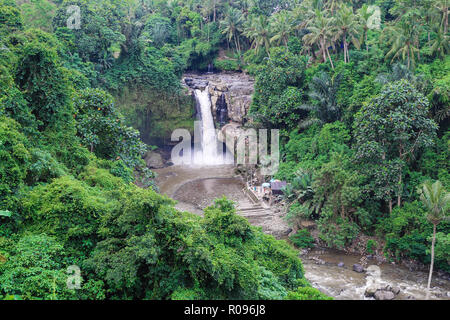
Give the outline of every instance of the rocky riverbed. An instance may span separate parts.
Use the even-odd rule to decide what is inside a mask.
[[[312,285],[328,295],[338,300],[419,300],[425,298],[428,273],[421,271],[411,271],[403,266],[382,262],[374,257],[368,258],[364,256],[346,254],[339,251],[324,249],[317,249],[310,251],[303,251],[300,257],[304,265],[306,277]],[[450,282],[436,274],[433,279],[431,299],[438,300],[450,300]]]

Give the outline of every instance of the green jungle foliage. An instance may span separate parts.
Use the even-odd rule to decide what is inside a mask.
[[[448,0],[371,0],[348,1],[286,0],[203,1],[133,0],[40,0],[26,1],[0,0],[0,299],[273,299],[318,300],[329,299],[307,283],[298,254],[287,242],[275,240],[236,215],[233,203],[221,198],[201,216],[175,211],[173,201],[159,194],[153,180],[154,174],[145,167],[142,158],[151,145],[164,145],[174,127],[193,129],[194,111],[192,100],[185,95],[180,80],[183,72],[209,70],[245,72],[255,77],[255,89],[247,126],[281,129],[281,165],[276,178],[288,181],[283,201],[288,205],[287,221],[298,230],[305,219],[317,225],[318,240],[302,229],[290,240],[299,247],[310,247],[316,244],[343,249],[356,243],[363,234],[377,239],[363,244],[367,252],[382,248],[388,259],[413,259],[429,264],[434,224],[436,228],[435,262],[438,269],[449,271],[449,244],[448,201],[439,203],[439,220],[433,218],[432,200],[417,192],[427,181],[441,181],[443,190],[450,190],[450,135],[449,126],[450,76]],[[83,279],[79,290],[67,289],[67,267],[80,266]],[[66,8],[78,5],[81,16],[80,29],[71,28],[73,13]],[[379,18],[373,4],[381,8]]]

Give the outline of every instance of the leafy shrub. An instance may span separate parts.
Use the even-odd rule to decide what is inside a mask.
[[[64,176],[55,180],[50,184],[37,187],[30,192],[22,202],[24,215],[27,219],[25,225],[28,230],[39,233],[45,233],[58,239],[65,247],[69,253],[74,254],[81,252],[88,254],[95,242],[97,237],[96,232],[101,214],[110,209],[112,204],[108,199],[97,190],[88,186],[84,183],[68,176]]]
[[[407,257],[421,261],[422,263],[429,264],[431,259],[430,255],[427,253],[431,246],[430,236],[432,235],[432,226],[427,219],[427,213],[420,202],[416,201],[410,203],[406,203],[401,207],[394,208],[393,212],[390,216],[383,219],[377,227],[378,233],[385,233],[386,245],[385,250],[394,258],[399,259]],[[450,270],[447,259],[445,255],[437,256],[435,262],[438,268],[445,270]],[[450,223],[445,221],[438,226],[438,231],[444,234],[448,234],[450,229]],[[445,240],[441,237],[443,248],[445,248]]]
[[[67,169],[52,157],[51,153],[38,149],[31,149],[31,159],[29,168],[28,179],[32,184],[38,182],[50,182],[51,179],[60,177],[67,174]]]
[[[296,291],[292,291],[288,292],[288,294],[285,299],[288,300],[333,300],[333,298],[327,296],[321,292],[317,289],[310,287],[299,287]]]
[[[295,235],[291,236],[290,240],[298,247],[301,248],[313,248],[315,245],[315,241],[308,230],[304,229],[298,231]]]
[[[32,235],[23,237],[19,240],[12,250],[12,256],[3,264],[0,263],[0,289],[8,295],[14,295],[24,299],[44,299],[48,300],[57,299],[67,299],[74,296],[74,292],[70,292],[67,288],[66,282],[67,276],[63,260],[65,256],[65,252],[62,244],[58,243],[54,238],[43,235]]]
[[[371,239],[370,238],[367,242],[366,247],[367,252],[370,254],[374,254],[376,249],[378,246],[377,242],[375,240]]]
[[[238,60],[232,59],[215,59],[214,62],[214,67],[219,70],[224,71],[239,71],[240,69],[240,64]]]
[[[11,199],[10,198],[18,189],[22,185],[27,173],[27,171],[30,159],[30,154],[26,147],[27,141],[25,136],[19,131],[20,127],[18,123],[10,118],[4,116],[0,116],[0,207],[7,206]]]
[[[335,217],[331,210],[327,208],[322,212],[321,217],[318,222],[319,235],[320,239],[324,241],[329,247],[334,248],[342,249],[351,244],[354,239],[359,235],[360,229],[358,225],[354,222],[350,222],[347,218]]]

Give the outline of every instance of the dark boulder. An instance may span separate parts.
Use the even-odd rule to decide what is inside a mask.
[[[365,271],[363,266],[359,264],[354,264],[353,267],[353,271],[357,272],[358,273],[364,273]]]

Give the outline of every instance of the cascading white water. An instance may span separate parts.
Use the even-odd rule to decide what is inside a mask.
[[[211,109],[211,99],[208,88],[207,86],[204,90],[196,89],[195,91],[195,95],[198,104],[200,108],[202,125],[202,136],[201,140],[202,150],[203,151],[195,153],[195,164],[210,165],[216,165],[223,164],[223,155],[218,150],[218,141],[215,127]]]

